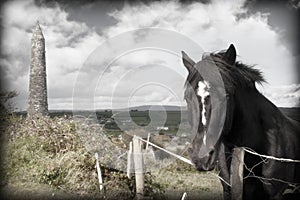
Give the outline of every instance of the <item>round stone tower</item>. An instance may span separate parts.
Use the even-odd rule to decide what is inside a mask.
[[[27,112],[29,118],[38,117],[49,114],[48,113],[47,90],[46,68],[45,53],[45,40],[42,31],[40,27],[39,22],[37,22],[33,34],[31,42],[31,54],[30,71],[29,94],[29,103]]]

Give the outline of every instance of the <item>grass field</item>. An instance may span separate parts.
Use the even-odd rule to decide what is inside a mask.
[[[1,175],[0,179],[1,191],[1,197],[5,199],[72,199],[76,198],[93,199],[133,199],[135,194],[134,183],[134,178],[130,179],[126,178],[126,173],[107,167],[104,162],[101,164],[102,174],[104,181],[104,191],[100,194],[92,149],[85,146],[85,141],[80,138],[76,129],[76,124],[71,118],[63,117],[45,118],[33,121],[29,121],[19,116],[11,116],[6,120],[5,127],[0,128],[3,130],[1,136],[2,146],[1,161]],[[154,199],[181,199],[182,193],[187,192],[189,199],[221,199],[221,186],[218,179],[213,174],[200,173],[191,167],[179,162],[175,162],[170,165],[146,175],[145,182],[145,196]],[[96,140],[95,145],[101,148],[106,147],[103,142]],[[102,159],[111,159],[113,155],[108,152],[107,157]]]
[[[0,179],[1,195],[4,199],[73,199],[77,198],[92,199],[131,199],[135,196],[134,183],[134,178],[129,180],[124,172],[112,169],[105,165],[109,160],[113,161],[115,154],[113,150],[107,154],[107,161],[101,164],[104,181],[105,190],[100,193],[98,183],[93,154],[94,150],[108,148],[104,140],[99,139],[99,134],[92,133],[84,138],[78,134],[75,122],[71,119],[72,112],[51,112],[49,117],[32,122],[26,120],[19,114],[1,116],[2,121],[1,126],[1,175]],[[145,199],[180,199],[185,191],[190,199],[222,199],[222,188],[220,182],[216,176],[216,172],[205,173],[196,171],[193,167],[180,162],[175,162],[170,165],[146,175],[145,184]],[[121,129],[114,127],[117,123],[112,123],[110,128],[105,126],[109,120],[112,121],[112,111],[97,111],[98,122],[102,121],[103,131],[111,137],[117,136],[123,133]],[[164,125],[174,127],[164,132],[168,134],[178,134],[177,129],[181,116],[185,123],[186,117],[186,112],[174,111],[167,111],[167,119]],[[147,124],[149,119],[156,120],[161,118],[162,111],[157,111],[150,113],[146,111],[132,111],[129,116],[137,124]],[[299,109],[282,109],[283,113],[299,121]],[[95,140],[87,147],[85,139],[91,136]],[[119,119],[128,120],[124,114],[120,111]],[[94,127],[96,131],[100,130]]]

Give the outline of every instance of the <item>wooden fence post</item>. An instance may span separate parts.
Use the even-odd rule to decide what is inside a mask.
[[[132,147],[133,145],[131,141],[129,144],[129,148],[127,160],[127,177],[130,178],[132,177],[132,173],[134,169],[134,165],[133,167],[134,163],[133,160]]]
[[[150,138],[150,133],[148,133],[147,139],[146,148],[144,149],[148,150]]]
[[[136,189],[136,194],[137,200],[139,200],[143,198],[144,188],[144,175],[143,171],[144,167],[142,149],[142,144],[140,140],[135,136],[133,138],[133,151],[134,165],[135,171]]]
[[[102,191],[103,187],[103,182],[102,178],[101,169],[99,163],[99,158],[98,153],[95,153],[96,163],[96,167],[98,176],[99,186],[100,192]]]
[[[181,199],[182,200],[187,200],[187,193],[185,191]]]
[[[233,149],[231,165],[230,171],[231,171],[230,175],[231,189],[232,200],[242,200],[243,198],[243,177],[244,159],[244,155],[245,153],[243,148],[235,148]]]

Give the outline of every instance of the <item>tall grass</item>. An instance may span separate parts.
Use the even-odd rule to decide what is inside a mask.
[[[11,188],[17,188],[17,193],[26,190],[39,190],[39,186],[44,187],[47,185],[51,191],[62,191],[67,194],[92,198],[116,199],[120,198],[125,199],[132,199],[135,195],[135,187],[134,178],[128,179],[125,173],[114,169],[109,168],[102,163],[101,166],[102,175],[104,180],[104,190],[100,194],[95,166],[95,159],[91,153],[85,147],[75,128],[78,125],[72,119],[67,117],[53,118],[45,117],[33,120],[29,120],[13,115],[9,117],[7,125],[1,134],[5,145],[2,152],[1,179],[0,183],[2,187]],[[154,195],[162,193],[163,189],[160,184],[153,181],[152,175],[148,174],[145,179],[146,183],[145,191],[147,195]]]

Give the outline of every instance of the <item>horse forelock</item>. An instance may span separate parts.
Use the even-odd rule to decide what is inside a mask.
[[[237,86],[255,88],[255,83],[257,83],[261,84],[265,82],[266,82],[261,71],[258,69],[254,68],[254,66],[247,65],[241,62],[237,61],[236,61],[234,65],[229,65],[223,58],[225,52],[223,51],[219,51],[221,52],[217,52],[205,55],[202,58],[202,60],[206,60],[210,59],[210,61],[213,60],[215,65],[216,65],[222,77],[226,91],[229,93],[233,92],[233,91]],[[189,73],[185,83],[185,87],[186,89],[187,85],[193,83],[196,79],[198,83],[202,78],[197,68]]]

